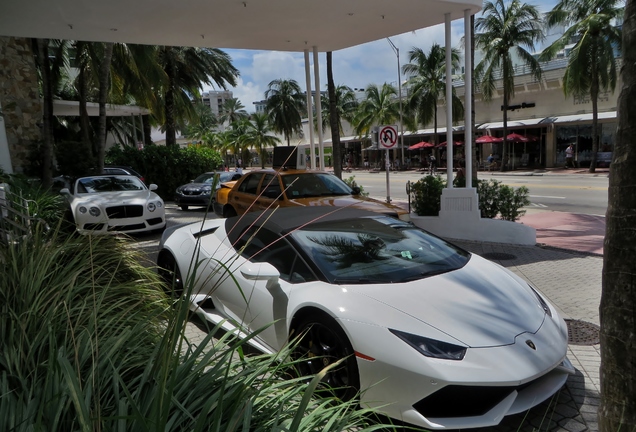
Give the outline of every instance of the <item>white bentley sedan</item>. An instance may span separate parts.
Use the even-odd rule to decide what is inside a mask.
[[[166,226],[164,202],[154,191],[158,187],[152,183],[148,188],[138,177],[127,175],[99,175],[80,178],[73,183],[71,189],[65,188],[59,191],[68,198],[72,214],[78,231],[83,234],[126,233],[134,233],[150,231],[162,231]]]

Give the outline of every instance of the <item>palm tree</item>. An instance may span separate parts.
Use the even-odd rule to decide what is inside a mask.
[[[622,6],[624,0],[561,0],[546,16],[547,26],[560,25],[570,26],[562,36],[542,52],[541,60],[548,60],[553,58],[568,44],[575,40],[576,42],[570,53],[563,81],[563,89],[566,96],[571,95],[582,96],[590,94],[593,114],[592,127],[592,160],[588,172],[595,172],[599,142],[598,119],[598,98],[601,91],[614,91],[617,83],[617,65],[614,53],[620,51],[622,39],[621,28],[614,25],[616,20],[622,17],[624,10]]]
[[[276,79],[270,82],[265,93],[266,106],[271,125],[275,131],[284,134],[288,147],[290,143],[292,133],[298,133],[302,132],[302,117],[306,112],[306,103],[304,94],[303,94],[297,81],[293,80]]]
[[[359,105],[354,92],[351,88],[345,85],[339,85],[334,88],[334,92],[336,120],[336,126],[342,135],[344,132],[341,120],[345,120],[350,123],[352,123]],[[330,99],[329,94],[321,95],[322,121],[322,126],[323,132],[326,128],[331,126],[330,113]],[[316,123],[316,129],[319,127]]]
[[[195,121],[188,123],[185,129],[184,135],[188,138],[198,141],[202,141],[204,136],[213,130],[213,128],[217,126],[218,122],[214,114],[208,106],[202,103],[196,103],[194,106],[196,113],[196,117]]]
[[[232,65],[230,56],[218,49],[160,46],[158,52],[158,61],[165,71],[168,83],[161,90],[164,107],[164,123],[166,135],[166,145],[176,145],[176,134],[177,124],[186,119],[193,119],[195,112],[190,99],[198,97],[203,85],[215,84],[225,89],[227,84],[236,85],[236,79],[239,75],[239,71]]]
[[[536,6],[523,3],[519,0],[512,0],[508,6],[503,0],[487,1],[483,9],[483,16],[475,20],[475,47],[483,52],[484,58],[475,69],[475,79],[483,97],[489,101],[495,94],[495,84],[500,78],[503,82],[503,129],[504,137],[501,170],[505,170],[506,152],[507,121],[507,112],[510,100],[514,95],[514,69],[512,61],[513,51],[523,63],[529,67],[531,72],[538,81],[541,77],[541,69],[538,60],[533,57],[534,44],[544,39],[544,34],[540,14]]]
[[[245,110],[243,105],[238,98],[230,98],[223,103],[222,110],[219,117],[219,122],[224,125],[226,122],[230,124],[240,119],[243,119],[249,117],[249,115]]]
[[[258,152],[261,163],[261,167],[264,168],[267,157],[267,148],[271,148],[275,147],[280,143],[280,139],[278,137],[271,135],[273,131],[270,125],[268,116],[264,113],[256,113],[252,115],[251,121],[244,139],[244,143],[248,146],[254,148]]]
[[[633,264],[635,259],[636,209],[633,186],[636,182],[636,148],[633,141],[636,131],[636,61],[636,1],[628,0],[626,4],[622,38],[623,56],[623,65],[620,71],[622,84],[617,106],[618,118],[615,144],[609,179],[606,234],[603,258],[602,291],[600,306],[601,333],[600,338],[602,386],[598,417],[599,431],[604,432],[633,430],[636,423],[636,393],[634,389],[635,371],[633,367],[636,360],[633,342],[636,329],[634,318],[636,314],[636,280],[633,276]]]
[[[354,126],[358,135],[367,137],[373,126],[391,124],[399,119],[399,102],[397,98],[397,91],[392,85],[385,83],[380,87],[374,84],[368,86],[365,92],[365,99],[360,103],[354,119]]]
[[[404,65],[402,69],[404,74],[408,77],[407,86],[409,95],[407,103],[408,109],[415,117],[416,121],[426,126],[430,121],[434,121],[434,134],[435,144],[439,144],[439,139],[437,134],[438,116],[438,102],[446,93],[446,59],[445,48],[437,44],[433,44],[428,55],[421,48],[413,47],[409,52],[409,63]],[[460,119],[464,114],[463,103],[456,95],[453,87],[452,116],[454,121]],[[460,60],[459,50],[454,48],[451,51],[451,63],[453,68],[459,68]]]

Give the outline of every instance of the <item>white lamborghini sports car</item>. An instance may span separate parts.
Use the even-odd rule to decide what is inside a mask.
[[[158,231],[164,229],[166,225],[164,202],[154,191],[158,187],[152,183],[148,188],[137,176],[127,175],[99,175],[77,179],[70,188],[64,188],[59,192],[67,196],[72,214],[78,231],[85,234],[102,234],[110,232],[117,232],[134,233],[148,231]]]
[[[215,219],[172,228],[163,233],[158,258],[159,271],[180,295],[186,286],[193,286],[190,296],[191,308],[213,323],[233,323],[245,333],[273,324],[258,335],[259,349],[274,353],[295,336],[302,335],[295,355],[302,359],[303,373],[314,373],[338,359],[347,359],[327,375],[326,381],[345,400],[360,391],[360,405],[375,408],[390,417],[430,429],[459,429],[496,425],[507,415],[522,412],[544,401],[560,389],[574,369],[566,357],[568,336],[565,322],[550,303],[528,283],[505,268],[455,246],[408,223],[383,215],[362,210],[311,207],[286,208],[225,219]]]

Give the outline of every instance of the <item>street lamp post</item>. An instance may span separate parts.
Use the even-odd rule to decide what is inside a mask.
[[[400,134],[401,156],[401,166],[405,167],[404,147],[404,143],[403,136],[404,138],[403,128],[403,121],[402,98],[401,71],[400,70],[400,60],[399,49],[387,36],[387,40],[392,48],[396,54],[397,58],[398,78],[398,94],[399,100],[400,122]]]

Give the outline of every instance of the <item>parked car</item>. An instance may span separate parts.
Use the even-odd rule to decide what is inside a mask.
[[[360,195],[360,188],[351,188],[343,181],[331,173],[319,171],[295,170],[297,169],[283,170],[264,169],[250,172],[237,181],[229,192],[222,189],[217,190],[217,200],[219,204],[214,206],[215,213],[221,217],[230,217],[253,211],[264,210],[272,206],[289,207],[318,206],[353,207],[374,211],[409,221],[408,211],[396,206]]]
[[[111,232],[121,232],[132,233],[163,230],[166,226],[164,202],[154,191],[158,187],[152,183],[148,188],[137,176],[123,175],[101,175],[79,178],[72,185],[72,189],[64,188],[59,192],[67,196],[75,223],[79,232],[85,234],[103,234]]]
[[[205,207],[209,206],[211,200],[214,201],[216,192],[221,186],[223,182],[238,180],[243,174],[235,172],[222,172],[208,172],[201,175],[189,183],[178,187],[175,192],[174,197],[175,204],[179,206],[182,210],[187,210],[191,206],[201,206]]]
[[[342,363],[328,371],[325,381],[344,401],[359,393],[361,407],[372,407],[389,416],[429,429],[458,429],[498,425],[504,416],[522,412],[549,398],[560,389],[574,369],[566,356],[568,336],[566,324],[549,301],[527,282],[501,266],[451,244],[404,221],[373,212],[347,208],[307,207],[254,212],[238,217],[208,220],[164,231],[157,262],[160,273],[174,293],[187,296],[192,310],[208,321],[247,334],[260,330],[249,341],[264,352],[274,353],[297,336],[301,339],[293,354],[303,375],[312,375],[341,359]]]

